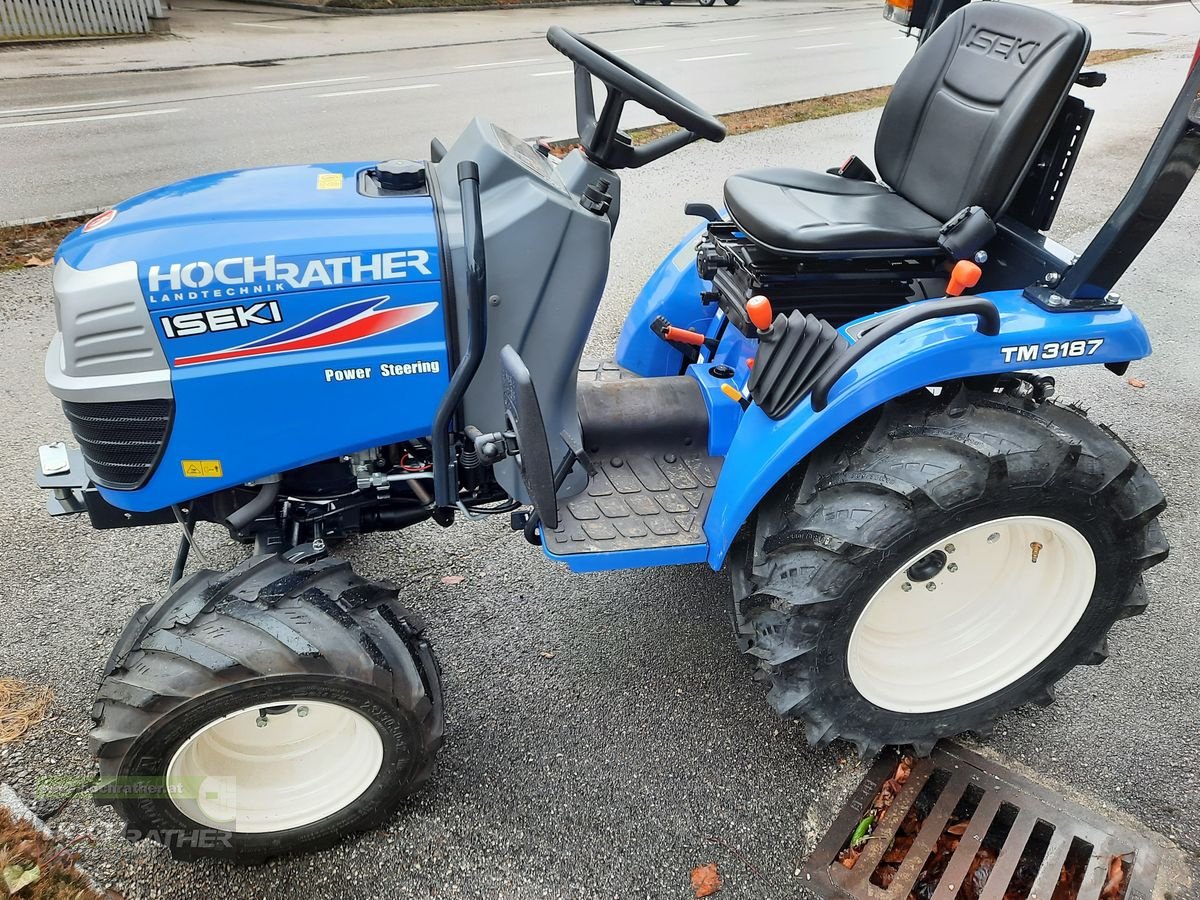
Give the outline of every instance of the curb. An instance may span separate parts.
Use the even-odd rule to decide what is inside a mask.
[[[598,5],[609,5],[627,2],[627,0],[548,0],[542,2],[492,3],[475,5],[389,8],[375,9],[359,9],[347,7],[321,6],[288,0],[253,0],[253,5],[264,5],[298,10],[327,15],[381,15],[420,13],[439,13],[493,11],[529,8],[561,8]],[[1171,0],[1152,0],[1152,2],[1171,2]]]
[[[92,216],[111,208],[115,204],[108,205],[51,215],[6,221],[0,221],[0,228],[5,228],[38,225],[57,222],[63,220],[88,216]]]
[[[0,808],[6,809],[16,820],[25,822],[37,830],[48,839],[52,839],[52,833],[46,824],[26,805],[9,785],[0,781]]]

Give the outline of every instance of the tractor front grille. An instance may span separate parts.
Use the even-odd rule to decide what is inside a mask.
[[[63,406],[75,438],[97,485],[114,489],[134,489],[143,484],[155,468],[167,438],[172,421],[173,403],[168,398],[130,401],[92,403],[64,401]]]

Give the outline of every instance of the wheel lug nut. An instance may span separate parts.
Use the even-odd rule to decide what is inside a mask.
[[[298,706],[296,712],[298,717],[306,717],[309,713],[309,708],[306,706]]]
[[[904,582],[901,586],[901,590],[905,592],[910,592],[912,589],[912,585],[908,582]]]
[[[256,724],[258,728],[266,727],[269,723],[268,717],[260,715],[256,720]]]
[[[926,583],[926,589],[929,591],[934,591],[937,587],[935,582],[931,581]]]
[[[955,553],[956,549],[955,545],[951,543],[952,544],[947,544],[945,548],[945,552],[950,553]]]
[[[997,542],[1000,537],[1000,533],[990,533],[987,539],[987,543],[993,544]]]
[[[959,567],[956,563],[951,563],[947,566],[947,570],[952,573],[957,572]]]

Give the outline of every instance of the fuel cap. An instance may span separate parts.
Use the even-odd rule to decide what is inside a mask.
[[[409,192],[426,190],[427,178],[424,164],[416,161],[402,160],[392,160],[380,163],[376,166],[375,173],[381,188],[385,190]]]

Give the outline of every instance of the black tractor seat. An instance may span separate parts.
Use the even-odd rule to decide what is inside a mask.
[[[925,254],[938,250],[937,240],[942,223],[881,184],[804,170],[779,168],[747,171],[728,178],[724,188],[727,207],[735,223],[759,245],[782,255],[798,251],[884,251],[889,255],[902,248]]]
[[[994,221],[1005,211],[1026,175],[1078,76],[1090,46],[1090,34],[1082,25],[1041,9],[995,0],[971,3],[954,13],[922,44],[898,78],[882,114],[875,141],[875,159],[881,183],[795,169],[756,170],[731,176],[725,183],[725,204],[734,223],[754,242],[777,254],[857,257],[900,256],[914,252],[938,253],[939,229],[967,207],[979,206]]]

